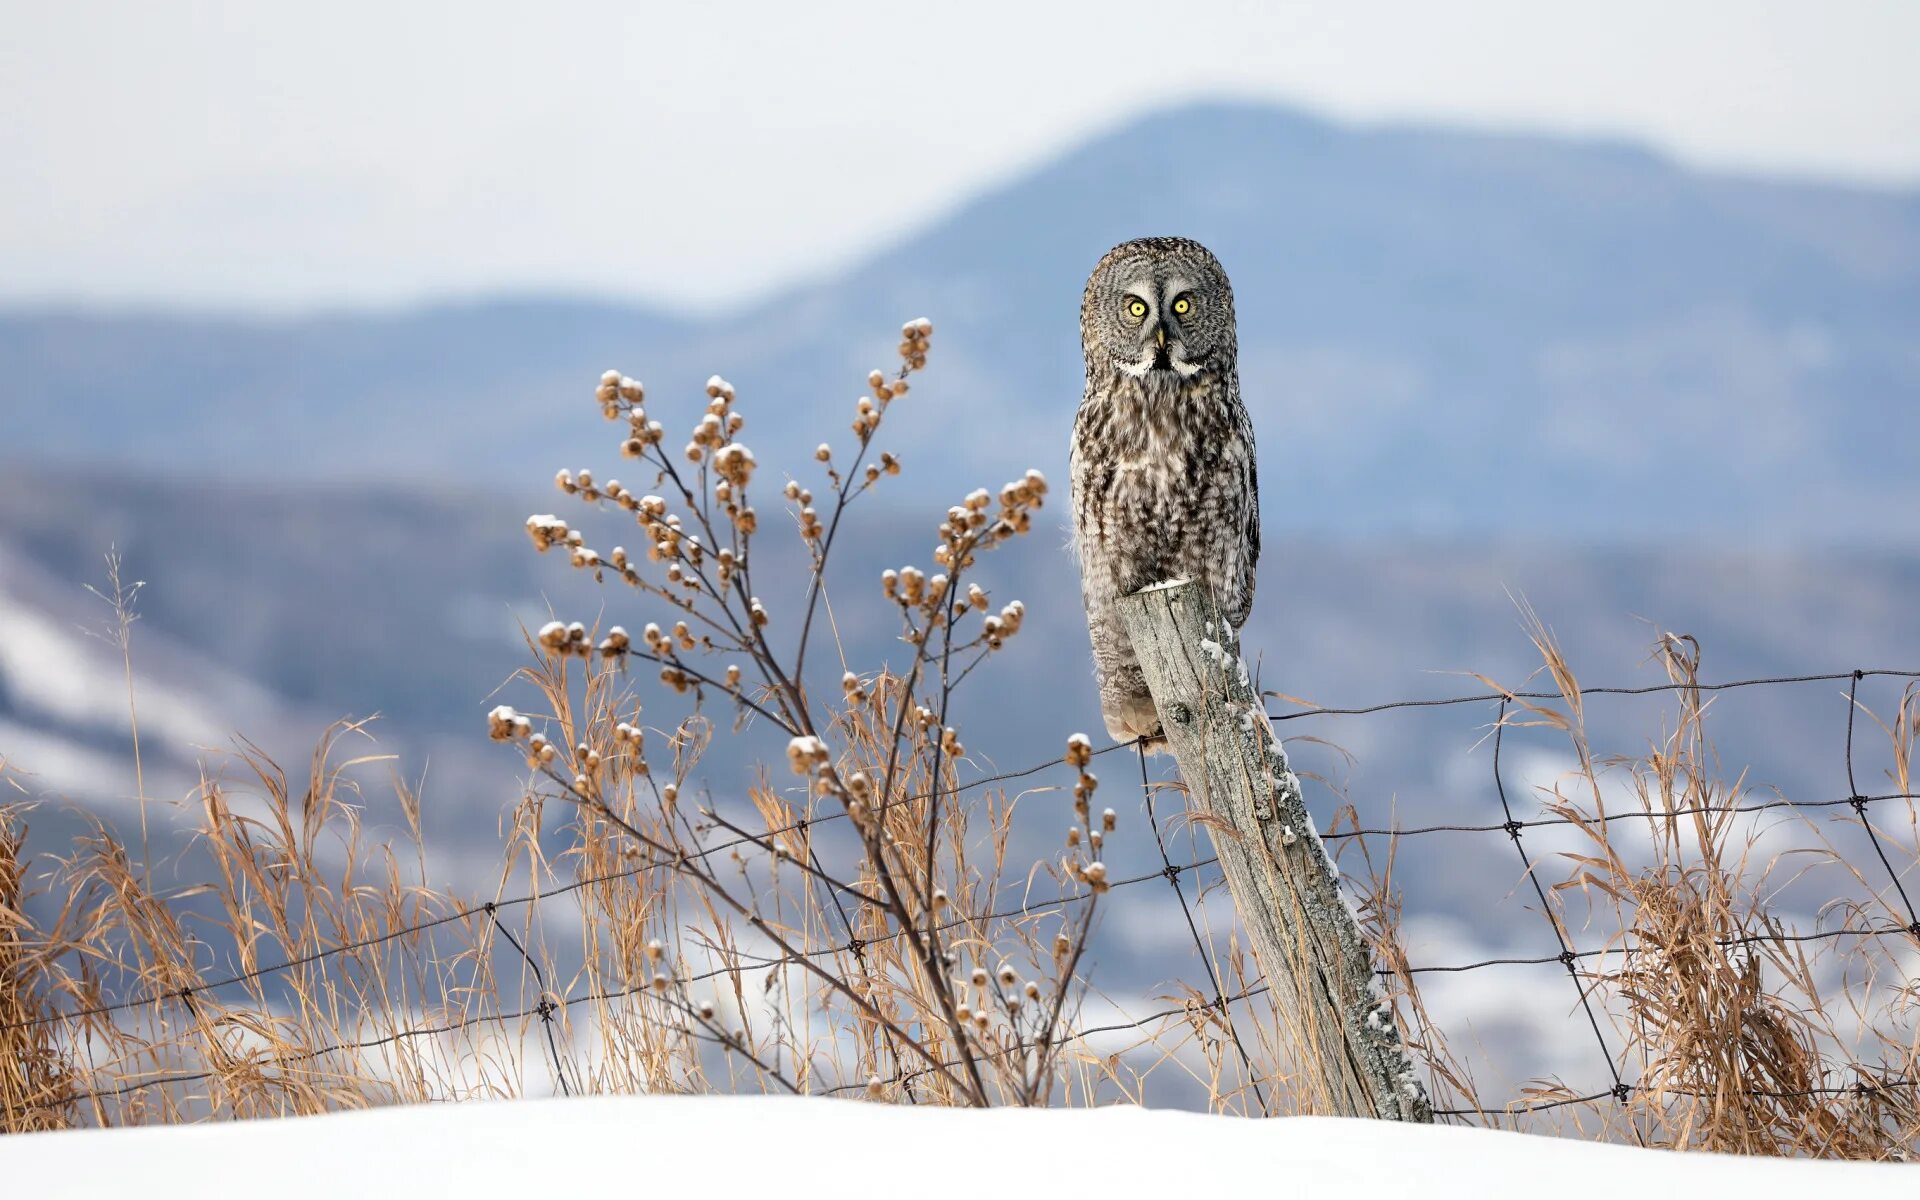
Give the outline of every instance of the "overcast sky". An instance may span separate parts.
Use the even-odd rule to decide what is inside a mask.
[[[1631,136],[1704,166],[1903,186],[1920,183],[1920,4],[1912,0],[1504,2],[1151,3],[799,3],[757,5],[609,3],[144,3],[0,1],[0,303],[74,299],[276,310],[391,303],[501,289],[594,292],[696,307],[731,302],[822,269],[932,217],[981,188],[1143,110],[1199,96],[1267,97],[1357,121],[1391,119]]]

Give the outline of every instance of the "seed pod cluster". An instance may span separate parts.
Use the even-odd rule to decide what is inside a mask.
[[[562,657],[571,656],[587,657],[593,650],[593,643],[584,625],[580,622],[564,623],[556,620],[548,622],[537,631],[536,638],[541,647],[551,654]]]
[[[536,769],[555,763],[558,755],[557,749],[544,735],[535,733],[528,740],[528,765]]]
[[[555,546],[579,547],[585,543],[583,535],[570,529],[565,521],[551,514],[536,514],[526,518],[526,528],[538,551],[543,553]]]
[[[528,738],[532,735],[531,721],[509,706],[502,705],[494,708],[488,713],[489,735],[494,741],[507,741]]]
[[[1088,885],[1097,893],[1108,890],[1106,868],[1099,860],[1108,838],[1115,828],[1118,817],[1112,808],[1103,809],[1096,824],[1092,816],[1091,801],[1099,785],[1098,777],[1086,769],[1093,756],[1092,742],[1085,734],[1075,733],[1067,739],[1064,761],[1077,770],[1073,793],[1073,808],[1077,823],[1069,827],[1066,844],[1070,851],[1077,851],[1084,841],[1095,860],[1082,865],[1076,858],[1068,861],[1066,869],[1073,878]]]
[[[910,390],[908,375],[925,367],[933,323],[922,318],[903,324],[898,349],[901,364],[892,376],[878,369],[870,372],[867,381],[870,393],[856,398],[856,410],[851,428],[862,447],[866,446],[880,426],[886,410],[892,401],[904,395]],[[878,467],[869,467],[866,476],[868,483],[876,480],[880,473],[897,473],[897,466],[890,466],[887,460],[892,456],[885,456]],[[824,444],[816,456],[822,462],[830,463],[831,455]]]
[[[843,673],[842,684],[844,698],[849,708],[854,708],[865,704],[870,697],[866,685],[859,675],[851,671]]]
[[[638,411],[644,397],[644,388],[640,382],[624,375],[617,370],[607,370],[601,377],[595,396],[596,401],[601,407],[603,416],[609,421],[618,420],[623,414]]]
[[[1076,733],[1069,736],[1065,758],[1067,764],[1076,768],[1083,768],[1089,764],[1092,756],[1092,743],[1088,736],[1083,733]]]
[[[804,776],[826,765],[830,757],[828,749],[820,738],[813,736],[799,736],[790,740],[788,748],[789,763],[794,774]]]

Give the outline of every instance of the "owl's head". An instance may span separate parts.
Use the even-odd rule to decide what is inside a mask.
[[[1200,243],[1185,238],[1141,238],[1118,245],[1103,257],[1088,279],[1081,314],[1083,342],[1089,368],[1105,364],[1137,378],[1162,370],[1186,378],[1208,371],[1231,369],[1237,350],[1232,288],[1217,258]]]

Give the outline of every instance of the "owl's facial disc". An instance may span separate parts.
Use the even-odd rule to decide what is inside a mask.
[[[1114,310],[1117,321],[1113,327],[1113,366],[1131,377],[1142,378],[1153,372],[1167,372],[1185,379],[1197,375],[1203,368],[1190,358],[1188,320],[1199,318],[1200,310],[1192,281],[1181,275],[1167,276],[1145,264],[1145,268],[1116,280],[1119,295]]]

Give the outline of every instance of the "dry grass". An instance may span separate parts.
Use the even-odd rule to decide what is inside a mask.
[[[334,729],[296,777],[250,747],[200,788],[188,851],[200,882],[168,890],[103,821],[30,871],[22,803],[0,806],[0,1130],[312,1113],[375,1104],[551,1092],[789,1091],[930,1104],[1081,1105],[1195,1092],[1217,1111],[1258,1115],[1313,1111],[1291,1068],[1299,1046],[1326,1039],[1268,998],[1218,899],[1193,911],[1211,976],[1172,985],[1160,998],[1169,1015],[1089,1041],[1078,1036],[1101,992],[1082,959],[1111,883],[1102,853],[1123,832],[1095,800],[1094,746],[1076,737],[1063,751],[1075,818],[1066,846],[1038,858],[1016,853],[1021,792],[961,785],[968,753],[951,715],[963,686],[991,687],[991,658],[1017,642],[1025,609],[986,591],[991,551],[1028,530],[1047,490],[1036,473],[954,504],[938,521],[936,561],[830,592],[830,565],[848,510],[901,472],[874,441],[925,363],[930,327],[907,325],[896,371],[874,373],[853,417],[854,452],[818,456],[821,497],[791,480],[761,515],[742,407],[724,380],[712,381],[691,443],[672,451],[634,381],[609,372],[596,397],[649,490],[563,471],[560,490],[641,537],[645,553],[592,549],[586,532],[551,514],[528,520],[533,541],[609,587],[608,612],[637,611],[641,632],[557,621],[528,635],[529,661],[489,728],[526,763],[526,796],[510,815],[493,899],[452,896],[427,874],[415,797],[361,791],[380,766],[359,726]],[[1509,722],[1563,733],[1579,767],[1539,802],[1585,839],[1579,852],[1537,863],[1560,928],[1609,953],[1582,962],[1583,977],[1635,1087],[1626,1101],[1513,1114],[1482,1102],[1472,1066],[1434,1021],[1402,944],[1396,862],[1424,846],[1371,836],[1343,841],[1359,912],[1386,969],[1394,1014],[1439,1107],[1481,1112],[1474,1121],[1685,1148],[1878,1159],[1912,1154],[1919,1132],[1912,938],[1904,933],[1798,942],[1771,906],[1807,856],[1762,855],[1714,758],[1692,644],[1663,640],[1660,658],[1678,687],[1672,723],[1642,754],[1604,759],[1588,744],[1578,681],[1543,630],[1536,640],[1560,702],[1513,701]],[[735,739],[776,764],[730,803],[695,793],[696,767],[718,738]],[[900,629],[901,661],[860,672],[847,664],[832,621],[870,619],[874,606]],[[1864,929],[1905,923],[1871,875],[1855,874],[1855,899],[1822,916]],[[1911,691],[1882,728],[1902,794],[1920,717]],[[782,580],[754,550],[775,529],[805,546],[806,570]],[[1162,792],[1153,837],[1203,847],[1171,790]],[[368,806],[392,810],[407,839],[368,838]],[[1797,818],[1830,864],[1847,860],[1809,819]],[[1638,820],[1603,819],[1618,796],[1632,796]],[[1532,1102],[1566,1098],[1557,1080],[1536,1080]],[[1230,1017],[1209,1005],[1216,981],[1237,1003]],[[115,604],[123,654],[132,614]],[[1912,837],[1887,842],[1911,866]]]
[[[1563,736],[1577,766],[1540,798],[1545,815],[1568,822],[1584,845],[1534,864],[1548,888],[1549,913],[1567,942],[1599,953],[1579,963],[1579,979],[1617,1051],[1616,1068],[1631,1087],[1623,1103],[1573,1104],[1523,1116],[1516,1125],[1661,1147],[1770,1155],[1906,1161],[1920,1149],[1920,1030],[1914,934],[1896,888],[1855,852],[1851,861],[1811,813],[1780,806],[1757,818],[1743,777],[1725,778],[1708,732],[1711,697],[1699,687],[1699,645],[1691,638],[1663,635],[1655,652],[1674,686],[1670,723],[1641,755],[1601,756],[1589,742],[1579,682],[1547,630],[1529,615],[1545,672],[1561,696],[1557,703],[1513,698],[1507,725],[1551,728]],[[1394,933],[1396,906],[1380,909],[1384,961],[1398,971],[1407,1015],[1438,1087],[1451,1090],[1455,1106],[1480,1108],[1470,1075],[1428,1021]],[[1812,924],[1791,925],[1777,909],[1795,883],[1821,869],[1842,874],[1853,897],[1829,900]],[[1891,791],[1911,797],[1907,766],[1915,733],[1915,690],[1906,689],[1893,720],[1880,724],[1892,746]],[[1880,834],[1896,870],[1915,865],[1913,800],[1902,799],[1907,836]],[[1578,1089],[1543,1079],[1525,1090],[1527,1105],[1573,1100]],[[1495,1109],[1481,1119],[1517,1123]]]
[[[1620,1116],[1631,1133],[1648,1144],[1739,1153],[1900,1160],[1920,1149],[1920,1028],[1910,920],[1889,882],[1876,883],[1829,842],[1820,824],[1806,815],[1790,818],[1803,848],[1767,852],[1760,844],[1779,835],[1734,810],[1747,791],[1741,779],[1723,779],[1707,730],[1710,701],[1699,685],[1700,648],[1692,639],[1664,636],[1655,651],[1676,691],[1671,725],[1641,758],[1600,761],[1585,739],[1577,683],[1551,638],[1536,626],[1536,642],[1565,700],[1561,706],[1527,705],[1515,719],[1544,722],[1564,731],[1582,766],[1548,798],[1547,811],[1573,822],[1590,847],[1568,857],[1570,872],[1554,888],[1588,928],[1609,931],[1591,981],[1619,1015],[1632,1093]],[[1824,927],[1876,932],[1804,942],[1775,912],[1773,898],[1816,864],[1844,869],[1856,898],[1831,900],[1821,915]],[[1911,687],[1887,730],[1899,765],[1893,791],[1913,794],[1904,769],[1915,730]],[[1643,821],[1605,822],[1608,787],[1626,793]],[[1634,839],[1630,850],[1619,845],[1617,830]],[[1904,800],[1910,830],[1914,802]]]
[[[19,1021],[6,1035],[30,1048],[19,1091],[9,1082],[8,1126],[169,1122],[213,1115],[283,1115],[433,1098],[456,1086],[466,1095],[506,1094],[518,1089],[496,1078],[499,1068],[423,1037],[404,1036],[368,1051],[342,1054],[331,1046],[375,1040],[463,1017],[488,998],[487,960],[475,947],[485,928],[425,881],[418,862],[403,865],[392,844],[369,845],[362,837],[354,769],[369,761],[341,756],[337,741],[357,732],[345,726],[328,734],[304,778],[290,778],[256,752],[239,756],[252,786],[239,789],[210,778],[202,787],[202,819],[191,840],[209,872],[202,883],[155,893],[144,886],[145,870],[110,828],[96,820],[49,869],[42,888],[62,901],[56,916],[44,925],[29,921],[17,894],[0,894],[18,946],[4,1002]],[[203,1075],[189,1087],[139,1086],[178,1075]],[[153,998],[112,1009],[124,997]],[[213,968],[215,945],[226,963]]]
[[[72,1089],[52,1023],[39,1023],[57,1012],[58,997],[46,993],[44,979],[52,947],[37,940],[24,916],[26,893],[24,850],[26,832],[20,809],[0,809],[0,1109],[5,1109],[5,1130],[16,1133],[61,1128],[74,1124],[75,1108],[67,1099]]]

